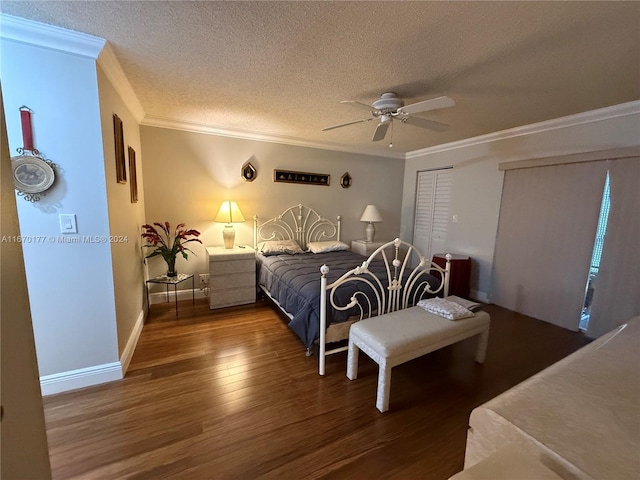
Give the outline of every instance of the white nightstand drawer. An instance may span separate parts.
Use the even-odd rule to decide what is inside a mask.
[[[255,272],[249,272],[247,273],[230,274],[222,276],[210,276],[210,288],[214,290],[221,290],[242,287],[246,287],[249,285],[254,285],[255,279]]]
[[[256,267],[255,258],[250,259],[221,261],[210,262],[211,275],[222,275],[235,274],[245,272],[252,272],[255,274]]]
[[[211,290],[210,295],[210,308],[219,308],[250,303],[255,303],[256,295],[255,287],[245,287],[243,288],[237,288],[218,290]]]

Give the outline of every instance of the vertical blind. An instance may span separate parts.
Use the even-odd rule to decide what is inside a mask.
[[[609,163],[610,189],[610,209],[599,270],[594,282],[594,291],[590,322],[587,331],[587,335],[595,338],[609,331],[632,317],[640,315],[640,157],[615,160]]]
[[[497,305],[573,330],[577,330],[582,309],[607,169],[607,161],[598,161],[509,170],[505,173],[492,280],[491,301]]]

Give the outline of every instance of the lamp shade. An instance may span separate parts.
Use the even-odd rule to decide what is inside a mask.
[[[224,223],[240,223],[246,221],[236,202],[227,200],[222,202],[222,204],[214,220],[215,222]]]
[[[374,223],[372,222],[382,222],[382,217],[379,211],[375,205],[367,205],[359,221]]]

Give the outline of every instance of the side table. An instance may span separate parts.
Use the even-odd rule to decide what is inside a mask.
[[[470,283],[471,261],[470,256],[455,254],[451,254],[449,289],[449,295],[453,295],[468,299],[470,292]],[[444,253],[433,254],[433,262],[443,268],[446,266],[446,254]]]
[[[207,261],[209,268],[209,303],[210,309],[215,309],[245,304],[256,303],[256,266],[255,251],[250,247],[243,245],[237,245],[229,250],[221,246],[206,247]]]
[[[351,251],[367,257],[371,255],[375,250],[383,245],[388,242],[367,242],[364,240],[353,240],[351,243]]]
[[[169,302],[169,286],[173,284],[174,290],[176,316],[178,316],[177,285],[191,278],[192,288],[192,304],[195,304],[195,295],[194,274],[179,274],[174,277],[169,277],[165,275],[159,276],[145,281],[148,311],[150,310],[149,295],[149,283],[160,284],[166,284],[166,294],[167,302]]]

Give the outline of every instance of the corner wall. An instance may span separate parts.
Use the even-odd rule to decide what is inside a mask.
[[[473,259],[471,284],[472,296],[481,301],[489,301],[494,252],[502,192],[503,172],[498,170],[498,165],[503,162],[562,155],[640,145],[640,105],[637,101],[621,105],[554,120],[438,147],[409,155],[405,167],[402,207],[402,236],[411,240],[413,236],[413,225],[417,171],[453,166],[454,177],[447,242],[449,252],[469,255]],[[458,216],[457,224],[450,221],[453,214]]]

